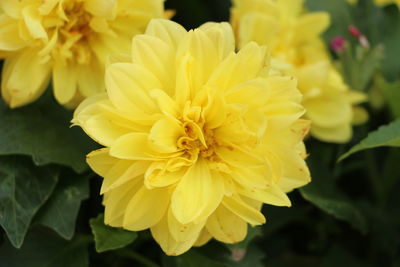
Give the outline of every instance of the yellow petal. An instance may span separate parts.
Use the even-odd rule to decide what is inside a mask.
[[[87,0],[84,2],[85,6],[85,10],[97,17],[100,17],[108,19],[114,19],[115,15],[116,15],[117,1],[115,0]]]
[[[329,76],[330,67],[329,63],[324,61],[320,61],[315,64],[309,64],[299,69],[297,75],[299,83],[299,87],[300,91],[304,94],[305,98],[314,96],[316,94],[320,93],[321,89],[325,86]],[[314,90],[316,93],[313,94]]]
[[[152,155],[153,151],[151,149],[148,145],[148,134],[142,133],[131,133],[124,135],[119,138],[115,140],[110,150],[110,155],[121,159],[136,160],[154,160],[154,157]]]
[[[109,169],[115,164],[119,161],[115,158],[109,155],[109,149],[107,148],[103,148],[101,149],[95,150],[90,153],[86,156],[86,160],[91,169],[99,175],[103,177],[107,174]]]
[[[296,37],[296,41],[299,42],[306,41],[313,38],[316,38],[328,28],[330,23],[330,18],[328,13],[324,12],[312,12],[314,13],[307,14],[300,17],[296,25],[296,31],[295,29]]]
[[[240,194],[252,199],[268,204],[276,206],[285,206],[290,207],[291,203],[288,197],[279,187],[279,186],[274,183],[270,183],[270,184],[267,188],[261,189],[241,187],[238,191]]]
[[[110,168],[109,168],[104,178],[100,192],[101,195],[119,186],[123,185],[133,179],[138,179],[143,180],[143,175],[146,171],[150,164],[150,163],[144,161],[140,161],[134,162],[126,160],[119,160]]]
[[[184,253],[192,247],[196,240],[198,236],[194,236],[192,239],[181,242],[179,242],[174,239],[169,231],[169,228],[167,220],[167,215],[165,215],[161,221],[156,225],[151,228],[151,233],[154,238],[161,247],[164,252],[168,255],[172,256],[176,256]]]
[[[237,196],[230,197],[226,196],[225,196],[222,203],[227,209],[235,214],[239,217],[252,225],[259,225],[265,223],[265,218],[262,214],[262,213],[247,204]]]
[[[256,43],[252,42],[247,45],[240,50],[237,54],[232,53],[222,62],[218,66],[214,71],[212,75],[207,83],[208,86],[218,88],[223,91],[230,89],[234,87],[243,82],[256,78],[259,74],[265,63],[265,54],[266,52],[265,47],[259,47]],[[243,64],[244,61],[247,64]]]
[[[154,75],[146,69],[139,65],[126,63],[116,63],[109,66],[106,71],[106,77],[105,79],[108,96],[117,108],[133,115],[141,114],[144,112],[148,114],[153,114],[156,110],[156,105],[150,97],[149,92],[151,89],[162,88],[160,83]]]
[[[272,178],[271,170],[270,172],[267,164],[264,164],[258,167],[248,168],[237,168],[233,167],[231,168],[232,172],[231,176],[232,176],[233,180],[244,187],[255,188],[261,189],[265,188],[269,185]]]
[[[128,128],[119,126],[114,123],[109,119],[113,118],[112,114],[102,113],[99,112],[95,115],[91,116],[85,121],[80,125],[87,134],[91,137],[97,142],[105,146],[110,146],[114,144],[120,137],[130,133],[132,131]]]
[[[361,107],[353,107],[353,113],[352,124],[355,125],[359,125],[363,124],[368,120],[369,116],[367,110]]]
[[[54,65],[53,70],[53,88],[55,97],[58,102],[62,104],[66,104],[70,102],[74,97],[77,92],[78,80],[78,74],[76,65],[66,65],[59,63]]]
[[[222,94],[212,89],[211,90],[207,90],[208,92],[208,102],[206,106],[204,108],[202,114],[206,122],[205,127],[208,129],[214,129],[219,127],[226,121],[227,113],[227,109],[224,97],[223,98]]]
[[[210,233],[204,228],[203,229],[200,233],[199,237],[198,238],[194,244],[193,246],[199,247],[204,245],[212,239],[212,237]]]
[[[38,55],[38,51],[36,50],[31,49],[22,51],[5,60],[2,76],[2,94],[5,101],[12,108],[28,104],[36,100],[43,92],[47,87],[50,76],[50,65],[47,63],[41,63],[41,59]]]
[[[77,71],[78,85],[80,93],[86,98],[101,92],[105,92],[104,79],[104,70],[101,66],[101,63],[96,60],[91,60],[90,64],[84,65],[79,65],[76,67]]]
[[[178,149],[177,144],[178,146],[178,141],[179,137],[186,135],[185,134],[183,126],[178,120],[171,118],[163,118],[156,122],[152,128],[151,127],[150,133],[148,137],[150,142],[154,149],[163,153],[169,153],[176,152]]]
[[[346,122],[344,123],[335,125],[331,127],[327,126],[320,126],[316,123],[312,125],[311,130],[311,135],[321,140],[326,142],[339,143],[345,143],[349,142],[352,136],[352,127],[351,122]]]
[[[230,211],[221,204],[215,211],[208,219],[206,225],[207,231],[217,240],[229,244],[236,243],[242,241],[246,237],[247,231],[248,226],[246,221],[242,219]]]
[[[124,217],[126,213],[126,209],[128,204],[139,189],[141,188],[142,184],[137,180],[133,180],[129,182],[124,186],[118,187],[105,194],[104,197],[103,203],[105,207],[105,213],[104,211],[105,218],[104,223],[115,227],[123,227],[123,223]]]
[[[26,26],[31,36],[35,39],[41,38],[47,40],[48,38],[47,33],[41,22],[41,17],[38,11],[36,6],[32,5],[30,5],[23,8],[22,13],[23,18]]]
[[[263,159],[256,154],[249,151],[243,150],[240,146],[231,145],[227,147],[225,146],[221,146],[217,148],[216,153],[221,160],[230,165],[235,167],[242,168],[262,167],[265,164]]]
[[[248,13],[241,18],[239,28],[238,34],[239,42],[239,46],[242,47],[252,41],[256,42],[261,45],[272,46],[276,40],[279,27],[276,20],[272,17],[259,13]]]
[[[229,24],[225,22],[219,23],[207,22],[200,27],[213,42],[217,48],[219,60],[221,61],[229,55],[230,53],[235,51],[235,42],[233,33],[232,28]]]
[[[4,15],[0,15],[0,50],[11,51],[15,51],[20,49],[26,46],[26,42],[20,38],[20,37],[18,33],[18,25],[17,21],[8,17]],[[8,1],[3,1],[6,2],[10,2]]]
[[[223,189],[223,184],[218,177],[213,177],[210,172],[209,168],[204,160],[200,160],[190,167],[177,186],[172,195],[171,206],[174,215],[177,220],[183,224],[193,222],[198,219],[201,220],[208,217],[221,202],[224,190]]]
[[[350,124],[352,116],[352,109],[351,105],[344,94],[340,92],[335,92],[335,94],[328,95],[324,95],[317,98],[305,100],[304,105],[307,110],[306,117],[310,119],[313,123],[313,127],[315,125],[321,128],[327,127],[332,128],[336,125],[342,124],[346,123],[346,122]]]
[[[199,235],[205,224],[205,220],[201,221],[197,223],[193,223],[183,224],[178,221],[174,216],[171,210],[171,208],[168,213],[168,224],[169,230],[171,234],[175,241],[182,242],[189,240],[193,240],[193,238],[197,238]]]
[[[173,48],[164,41],[158,38],[152,36],[144,35],[138,35],[133,39],[132,46],[132,54],[133,62],[139,64],[143,66],[152,72],[162,83],[163,87],[158,89],[164,89],[171,96],[175,86],[175,67],[174,69],[175,61],[175,52]]]
[[[279,151],[275,151],[283,164],[283,176],[278,184],[281,189],[285,192],[288,192],[296,188],[303,186],[311,181],[310,173],[308,168],[300,151],[297,151],[292,148],[290,149],[281,148]]]
[[[1,1],[0,4],[0,10],[4,12],[6,15],[12,18],[18,18],[20,15],[21,6],[21,2],[18,0],[11,0],[7,1]]]
[[[152,227],[158,223],[161,219],[165,213],[169,204],[169,200],[170,196],[167,190],[163,189],[154,189],[150,190],[143,186],[138,190],[129,203],[126,209],[123,224],[123,228],[134,231],[140,231]]]
[[[181,25],[172,21],[164,19],[154,19],[149,22],[147,29],[144,34],[156,37],[166,42],[175,49],[177,48],[183,38],[186,36],[187,32]]]
[[[168,116],[179,117],[180,112],[177,104],[175,100],[170,97],[165,91],[159,89],[155,89],[150,92],[150,96],[154,99],[155,99],[161,112]]]
[[[193,98],[204,85],[209,78],[217,64],[219,63],[218,58],[217,50],[208,36],[200,29],[196,29],[189,32],[178,48],[177,53],[177,57],[178,63],[181,59],[185,59],[182,63],[184,67],[178,68],[176,88],[176,94],[179,94],[181,90],[189,90],[190,94],[189,95]],[[189,89],[185,88],[189,85]]]
[[[229,103],[241,103],[245,104],[250,103],[259,106],[265,105],[267,102],[272,92],[268,89],[269,83],[268,85],[268,80],[261,78],[257,78],[242,83],[238,85],[230,90],[226,92],[226,98]]]
[[[186,171],[183,167],[181,170],[175,171],[168,171],[167,168],[166,164],[163,162],[154,162],[147,170],[145,174],[145,183],[146,187],[150,189],[156,187],[165,187],[176,183],[182,178]]]

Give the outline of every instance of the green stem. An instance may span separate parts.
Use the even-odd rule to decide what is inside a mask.
[[[160,267],[160,266],[147,258],[136,252],[132,250],[128,249],[121,249],[115,252],[117,254],[123,257],[129,258],[141,263],[145,266],[150,267]]]

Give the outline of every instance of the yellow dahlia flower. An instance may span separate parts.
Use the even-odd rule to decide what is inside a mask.
[[[143,32],[148,22],[151,18],[163,16],[163,0],[1,0],[0,6],[0,57],[5,58],[3,70],[1,87],[4,100],[10,107],[18,107],[29,103],[37,99],[47,87],[50,77],[53,82],[54,94],[58,102],[67,106],[76,106],[83,98],[104,90],[103,79],[105,59],[111,53],[120,53],[129,51],[132,36]]]
[[[283,72],[297,77],[299,81],[299,88],[304,96],[303,104],[307,111],[305,117],[312,121],[311,135],[323,141],[340,143],[349,141],[352,135],[351,125],[353,121],[362,122],[355,114],[361,114],[365,120],[366,112],[359,108],[354,112],[353,105],[365,101],[365,96],[349,89],[338,72],[334,67],[324,45],[319,36],[329,25],[329,15],[324,12],[305,13],[303,0],[233,0],[234,4],[232,11],[232,22],[240,48],[253,40],[262,45],[267,45],[271,50],[270,54],[274,59],[271,63]]]
[[[105,223],[112,226],[138,231],[150,228],[152,235],[168,255],[177,255],[183,253],[195,245],[203,245],[211,238],[228,243],[240,242],[246,236],[248,224],[257,225],[265,223],[265,219],[260,210],[262,203],[280,206],[291,206],[286,192],[310,182],[310,175],[304,160],[306,155],[302,141],[309,128],[309,122],[300,118],[304,112],[295,78],[283,76],[273,76],[265,61],[266,49],[252,42],[236,53],[233,32],[229,24],[208,23],[199,28],[188,32],[178,24],[167,20],[152,20],[144,35],[138,35],[133,39],[131,59],[127,62],[111,63],[106,70],[105,81],[107,92],[87,99],[75,111],[73,123],[82,127],[85,132],[105,148],[94,151],[87,156],[87,162],[95,172],[104,178],[101,192],[104,196]]]

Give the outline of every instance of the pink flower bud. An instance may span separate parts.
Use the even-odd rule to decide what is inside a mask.
[[[337,37],[333,38],[330,44],[331,45],[331,49],[335,52],[338,53],[342,52],[345,48],[346,44],[346,39],[342,36],[335,36]]]
[[[360,32],[358,28],[352,25],[351,24],[348,28],[349,31],[351,35],[356,36],[354,37],[361,38],[359,37],[363,36],[361,32]]]

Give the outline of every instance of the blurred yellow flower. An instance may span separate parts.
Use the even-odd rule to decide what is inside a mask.
[[[243,240],[247,233],[248,224],[257,225],[265,223],[265,218],[260,211],[262,203],[280,206],[291,206],[286,193],[309,182],[310,175],[304,160],[306,156],[303,139],[309,129],[309,122],[299,118],[305,113],[301,103],[301,95],[296,88],[296,80],[289,76],[274,75],[266,63],[266,49],[253,42],[246,45],[236,54],[233,31],[228,23],[208,23],[197,29],[188,32],[178,24],[167,20],[156,19],[151,21],[145,33],[133,38],[132,55],[130,61],[111,63],[106,70],[105,81],[107,92],[87,99],[75,111],[73,123],[82,127],[89,136],[105,147],[89,154],[87,160],[92,169],[104,178],[101,192],[104,196],[105,214],[105,224],[136,231],[150,228],[154,238],[168,255],[180,255],[195,245],[200,247],[213,237],[221,242],[234,243]]]
[[[341,76],[334,67],[323,43],[320,39],[320,35],[329,25],[329,15],[324,12],[304,13],[304,5],[302,0],[233,0],[234,4],[231,16],[232,22],[240,48],[251,41],[270,47],[273,65],[284,73],[297,77],[299,81],[299,88],[304,96],[303,104],[307,111],[305,117],[312,121],[311,134],[315,137],[323,141],[340,143],[349,141],[352,135],[351,125],[353,121],[362,122],[362,119],[355,118],[355,114],[361,114],[365,119],[366,113],[358,107],[356,113],[352,106],[365,100],[365,95],[350,90],[343,81]]]
[[[6,103],[11,107],[18,107],[29,103],[37,99],[48,86],[48,81],[52,78],[55,97],[59,103],[72,107],[76,105],[84,98],[104,90],[103,80],[105,59],[111,53],[129,53],[131,39],[135,34],[142,33],[150,19],[156,17],[163,17],[163,0],[16,0],[2,0],[0,6],[0,57],[5,58],[2,76],[2,95]]]

